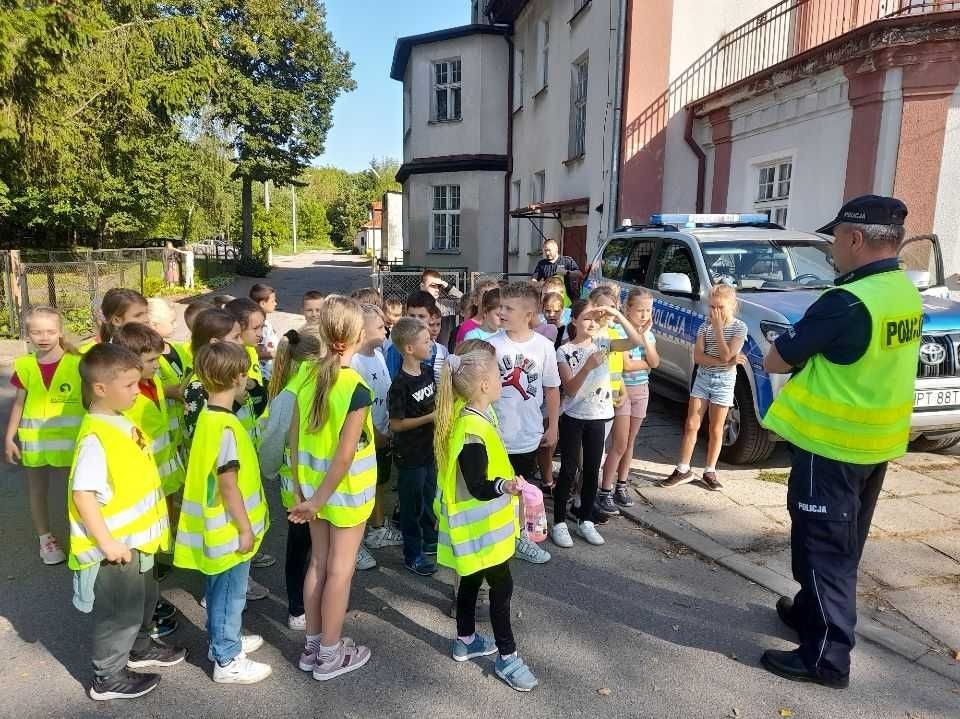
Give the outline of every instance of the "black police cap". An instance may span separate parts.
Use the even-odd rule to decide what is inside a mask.
[[[836,227],[842,223],[870,224],[894,226],[902,226],[908,213],[906,206],[903,202],[896,198],[873,195],[864,195],[848,201],[841,207],[836,219],[817,230],[818,233],[832,235]]]

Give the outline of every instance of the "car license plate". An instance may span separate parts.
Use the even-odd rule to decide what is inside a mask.
[[[915,408],[920,408],[953,407],[960,406],[960,388],[940,388],[942,389],[915,390]]]

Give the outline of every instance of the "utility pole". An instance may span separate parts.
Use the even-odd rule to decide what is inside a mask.
[[[297,255],[297,219],[296,196],[296,189],[295,185],[291,183],[290,187],[291,191],[292,219],[291,223],[292,231],[292,244],[293,254]]]
[[[263,184],[264,196],[264,208],[268,213],[270,210],[270,181],[266,180]]]

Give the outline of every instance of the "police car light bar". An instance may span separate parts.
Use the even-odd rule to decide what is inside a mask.
[[[692,228],[703,225],[720,224],[765,224],[770,222],[769,216],[762,213],[741,213],[737,214],[652,214],[650,220],[652,225],[674,225],[678,227]]]

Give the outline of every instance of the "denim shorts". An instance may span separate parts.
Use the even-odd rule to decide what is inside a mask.
[[[706,372],[702,368],[698,368],[693,387],[691,391],[691,396],[705,400],[712,404],[725,407],[732,407],[734,403],[734,392],[736,381],[736,371],[712,372]]]

